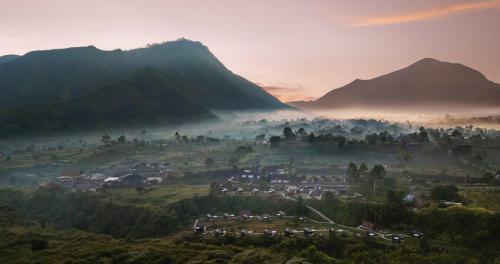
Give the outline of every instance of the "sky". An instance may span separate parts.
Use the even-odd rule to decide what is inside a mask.
[[[0,55],[13,54],[21,55],[33,50],[39,50],[92,45],[105,50],[138,48],[148,44],[184,38],[201,41],[232,71],[260,85],[283,101],[302,100],[311,100],[357,79],[369,79],[407,66],[423,58],[430,57],[445,61],[458,62],[481,71],[490,80],[500,83],[500,0],[379,0],[375,1],[353,0],[348,1],[326,0],[162,0],[0,0]]]

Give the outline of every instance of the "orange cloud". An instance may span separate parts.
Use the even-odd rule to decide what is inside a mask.
[[[430,19],[440,17],[476,10],[493,9],[500,7],[500,0],[489,0],[487,1],[477,1],[454,4],[435,7],[427,10],[418,11],[404,14],[362,18],[357,22],[349,26],[356,27],[373,26],[394,24],[410,22]]]
[[[307,96],[304,95],[304,88],[301,86],[267,86],[261,85],[262,88],[272,95],[279,99],[280,101],[284,102],[299,101],[303,101],[301,100],[307,101],[315,99],[315,97]]]

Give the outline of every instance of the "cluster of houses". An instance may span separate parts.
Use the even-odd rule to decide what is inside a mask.
[[[226,213],[222,215],[218,216],[218,215],[207,214],[206,221],[210,222],[218,220],[226,220],[230,221],[233,220],[248,221],[255,220],[266,221],[270,221],[273,216],[268,214],[260,215],[252,215],[251,211],[245,210],[241,210],[238,214],[234,214]],[[310,228],[305,228],[301,231],[287,228],[283,232],[279,232],[275,230],[267,229],[260,233],[256,233],[252,231],[244,229],[241,229],[239,233],[241,238],[242,237],[253,234],[261,234],[267,236],[273,237],[279,235],[283,235],[286,237],[294,236],[301,233],[305,236],[313,236],[317,234],[317,230]],[[207,233],[207,226],[199,222],[197,219],[193,227],[194,234],[203,234]],[[224,236],[228,233],[224,230],[219,228],[209,232],[213,234],[212,235],[217,237]],[[292,217],[290,216],[286,216],[284,212],[280,211],[275,216],[279,218],[284,217]],[[298,217],[299,221],[304,222],[308,219],[304,217]],[[328,231],[334,231],[332,229]]]
[[[260,168],[247,168],[243,169],[237,174],[228,178],[225,185],[221,185],[220,192],[225,193],[234,192],[238,194],[242,194],[250,192],[252,194],[272,194],[281,189],[288,196],[299,195],[305,198],[312,199],[321,200],[326,192],[330,192],[337,196],[345,194],[348,191],[345,183],[345,177],[336,176],[312,175],[304,176],[292,182],[290,178],[288,170],[282,166],[264,166]],[[265,190],[261,190],[257,188],[255,183],[264,180],[269,187]]]
[[[288,171],[284,167],[280,166],[265,166],[261,168],[248,168],[244,169],[238,174],[229,178],[228,181],[235,182],[251,182],[257,180],[264,179],[269,182],[274,183],[288,183],[289,181]]]
[[[167,163],[159,163],[139,162],[141,163],[129,164],[125,166],[119,166],[97,173],[85,173],[81,170],[71,171],[62,171],[60,176],[51,184],[71,190],[90,191],[95,191],[99,188],[104,187],[113,187],[117,186],[130,187],[144,187],[157,185],[162,183],[167,176],[172,167]]]
[[[285,192],[289,196],[294,196],[299,195],[305,198],[317,200],[321,200],[327,192],[332,194],[336,196],[345,195],[347,192],[347,186],[341,186],[343,185],[335,186],[309,185],[288,185]]]
[[[226,213],[225,213],[221,215],[217,215],[207,214],[206,216],[206,220],[210,222],[212,221],[219,220],[247,220],[245,221],[256,220],[269,221],[271,220],[273,216],[269,214],[258,215],[254,215],[248,210],[241,210],[238,214]],[[279,211],[275,216],[279,218],[284,217],[286,217],[286,215],[283,211]]]

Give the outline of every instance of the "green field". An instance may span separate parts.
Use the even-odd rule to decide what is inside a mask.
[[[135,188],[116,188],[107,190],[103,195],[104,200],[124,205],[142,206],[156,208],[163,208],[168,206],[173,203],[180,201],[180,200],[192,198],[196,196],[203,196],[208,194],[209,189],[209,185],[161,185],[147,190],[143,192],[136,191]]]

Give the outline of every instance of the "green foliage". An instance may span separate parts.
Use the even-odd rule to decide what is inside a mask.
[[[350,181],[354,183],[358,183],[360,178],[359,179],[360,175],[357,167],[354,163],[350,162],[347,169],[347,176],[349,177]]]
[[[8,63],[2,64],[0,71],[0,108],[30,104],[36,104],[69,100],[95,92],[104,85],[125,79],[130,73],[147,66],[160,70],[164,74],[168,74],[171,85],[179,88],[190,100],[198,102],[205,107],[220,109],[265,109],[288,108],[286,106],[257,86],[231,72],[201,43],[184,39],[152,45],[144,48],[125,51],[120,50],[106,51],[100,50],[92,46],[54,50],[31,52]]]
[[[266,207],[261,206],[261,200],[257,197],[220,197],[215,195],[199,196],[174,202],[166,208],[159,208],[139,206],[123,203],[114,203],[98,195],[85,193],[74,193],[42,188],[31,195],[7,190],[0,190],[0,205],[8,206],[7,208],[15,208],[26,218],[44,224],[52,224],[64,228],[74,228],[112,235],[116,237],[130,237],[137,238],[162,236],[176,231],[190,225],[196,216],[200,216],[207,213],[234,212],[241,210],[249,210],[259,214],[275,212],[281,210],[290,212],[292,202],[280,200],[266,200]],[[139,192],[134,195],[143,195]]]
[[[302,254],[304,258],[312,263],[321,263],[323,264],[338,263],[335,259],[318,250],[317,249],[314,245],[310,245]]]
[[[171,121],[176,122],[215,117],[206,108],[193,102],[183,94],[179,87],[157,71],[151,68],[144,68],[135,73],[129,78],[107,86],[91,94],[67,101],[45,105],[31,105],[0,112],[0,122],[3,124],[0,129],[0,136],[18,135],[30,132],[45,133],[57,131],[69,131],[116,126],[120,127],[140,125],[156,124],[163,121]],[[119,143],[124,143],[124,136]],[[109,139],[105,142],[104,136],[103,142],[108,143]]]
[[[437,186],[432,188],[431,191],[431,195],[434,199],[439,201],[443,200],[448,201],[456,201],[460,200],[460,197],[458,193],[459,190],[456,186],[452,185],[449,185],[445,186]]]
[[[269,140],[270,146],[273,148],[279,147],[281,143],[282,140],[280,136],[271,136]]]

